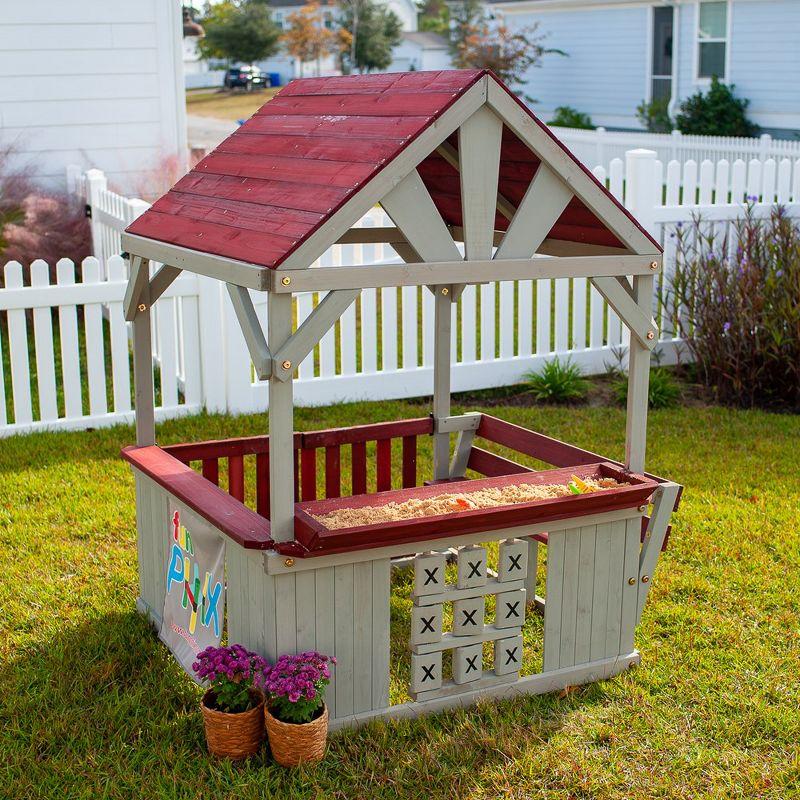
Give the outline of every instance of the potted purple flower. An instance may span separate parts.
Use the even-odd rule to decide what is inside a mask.
[[[267,699],[264,714],[271,749],[276,762],[284,766],[294,766],[302,762],[318,761],[324,756],[328,724],[328,712],[324,700],[325,689],[331,680],[330,665],[336,663],[335,658],[310,651],[294,655],[281,655],[274,665],[265,667],[259,680]]]
[[[198,654],[197,660],[192,666],[198,678],[209,687],[202,699],[201,705],[208,748],[212,755],[234,759],[245,758],[257,752],[263,739],[264,728],[263,719],[264,695],[255,684],[256,677],[261,675],[267,664],[266,660],[256,653],[248,650],[238,643],[227,647],[209,647]]]

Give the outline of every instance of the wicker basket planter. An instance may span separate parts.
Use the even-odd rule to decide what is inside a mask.
[[[303,762],[314,762],[322,759],[325,751],[328,727],[328,708],[324,705],[322,714],[310,722],[302,724],[287,723],[279,720],[270,713],[268,707],[264,706],[264,716],[271,750],[276,762],[283,766],[295,766]]]
[[[250,689],[251,695],[256,702],[254,707],[246,711],[238,713],[226,713],[213,708],[214,693],[210,688],[203,697],[201,705],[208,748],[212,755],[236,760],[246,758],[256,753],[260,749],[264,736],[264,698],[262,693],[255,689]]]

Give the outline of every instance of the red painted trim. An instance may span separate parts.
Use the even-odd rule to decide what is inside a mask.
[[[301,497],[303,501],[310,500],[315,500],[317,497],[317,449],[303,449],[300,451],[301,461]]]
[[[325,479],[326,497],[331,498],[339,498],[341,494],[340,445],[331,445],[325,448]]]
[[[403,436],[402,443],[402,484],[403,488],[411,488],[417,485],[417,435]]]
[[[524,476],[525,483],[566,483],[572,474],[582,477],[599,476],[622,477],[632,485],[584,495],[575,495],[496,508],[472,510],[443,515],[334,530],[329,530],[310,515],[328,513],[339,508],[356,508],[435,496],[442,493],[443,486],[434,485],[345,498],[338,498],[298,504],[295,509],[295,538],[312,555],[366,549],[393,544],[435,539],[460,534],[501,529],[521,525],[571,518],[641,505],[653,492],[658,483],[643,476],[625,473],[617,465],[602,463],[538,472]],[[452,492],[473,491],[479,488],[506,486],[522,482],[518,475],[450,483],[447,490]]]
[[[228,470],[229,494],[241,502],[244,502],[244,463],[243,456],[231,456],[228,460]]]
[[[391,439],[382,439],[377,441],[376,446],[376,487],[378,492],[388,491],[391,490]]]
[[[217,458],[209,458],[202,461],[202,473],[203,477],[215,485],[219,486],[219,463]]]
[[[468,461],[467,468],[485,476],[491,477],[535,472],[533,470],[478,447],[472,446]]]
[[[345,428],[338,428],[306,433],[302,434],[302,447],[326,447],[332,445],[350,444],[358,442],[367,442],[412,435],[429,434],[433,433],[433,424],[430,417],[409,420],[384,422]]]
[[[260,453],[256,455],[256,509],[258,514],[268,519],[270,511],[270,493],[269,458],[267,453]]]
[[[353,495],[365,494],[367,491],[367,467],[366,442],[361,441],[359,442],[354,442],[351,447],[351,483]]]
[[[272,547],[269,522],[174,457],[157,446],[124,448],[121,454],[134,468],[149,477],[173,496],[211,523],[221,532],[246,549],[266,550]]]

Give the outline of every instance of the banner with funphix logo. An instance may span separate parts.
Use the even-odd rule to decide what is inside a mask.
[[[209,646],[219,646],[224,616],[224,539],[208,522],[192,512],[171,503],[166,575],[166,591],[164,608],[159,636],[172,652],[185,671],[193,678],[192,666],[198,652]]]

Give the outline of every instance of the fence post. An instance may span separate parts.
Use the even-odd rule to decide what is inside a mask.
[[[198,312],[199,328],[194,346],[199,347],[201,375],[201,403],[209,413],[223,413],[227,411],[227,394],[226,390],[227,374],[225,335],[222,300],[222,288],[219,281],[205,276],[197,276],[198,294]]]
[[[671,137],[670,154],[671,152],[670,160],[678,160],[678,156],[681,150],[682,140],[682,135],[681,131],[677,129],[673,129],[671,132]]]
[[[97,169],[91,169],[86,172],[86,201],[90,208],[91,212],[91,226],[93,253],[99,259],[103,260],[101,228],[96,211],[100,208],[100,196],[102,192],[107,190],[107,181],[106,177],[102,171]]]
[[[602,126],[596,127],[596,163],[606,169],[608,168],[605,162],[605,137],[606,129]]]
[[[772,144],[772,139],[771,135],[765,133],[760,136],[759,141],[759,159],[762,163],[769,158]]]
[[[656,186],[656,168],[657,154],[654,150],[642,149],[626,150],[625,177],[625,206],[651,235],[655,235],[655,229],[654,210],[659,187]]]
[[[147,210],[150,208],[150,204],[139,198],[127,198],[125,204],[125,222],[127,226]]]

